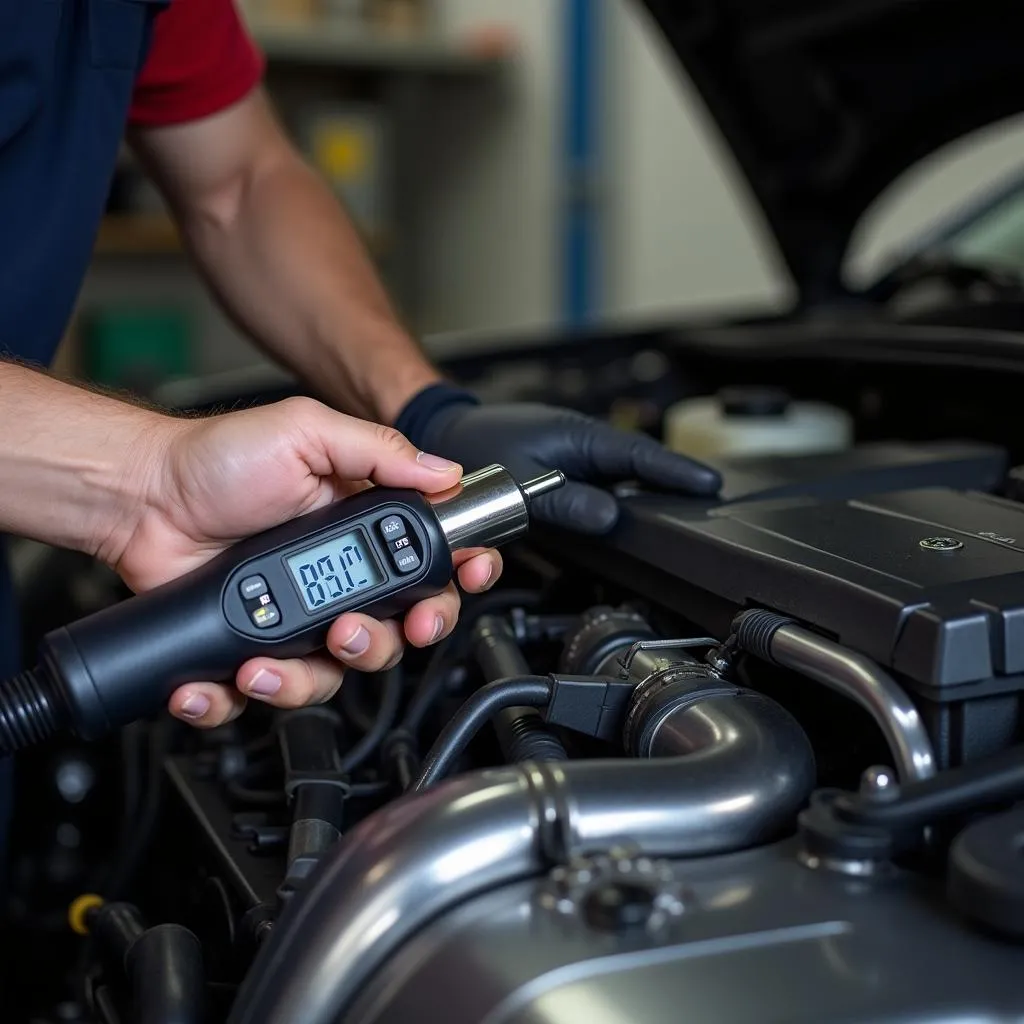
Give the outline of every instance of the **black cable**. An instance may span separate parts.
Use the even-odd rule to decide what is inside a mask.
[[[343,774],[349,774],[366,761],[374,752],[394,726],[398,717],[404,685],[404,677],[400,664],[383,673],[380,703],[376,716],[370,728],[360,740],[343,756],[338,770]]]
[[[148,848],[154,837],[159,824],[163,793],[163,763],[170,746],[173,733],[178,727],[178,723],[169,716],[157,721],[151,729],[149,739],[150,746],[146,797],[140,809],[140,818],[129,842],[122,850],[109,875],[106,890],[109,900],[123,899],[130,890],[134,877]]]
[[[525,676],[494,681],[477,690],[459,709],[442,731],[424,760],[420,773],[411,787],[411,791],[421,791],[439,780],[447,773],[481,728],[498,712],[507,707],[543,707],[550,701],[553,684],[547,676]]]
[[[360,732],[366,733],[372,728],[375,716],[374,712],[364,707],[361,700],[365,677],[362,673],[346,672],[346,678],[340,691],[338,700],[344,718],[356,726]]]
[[[435,647],[402,719],[400,729],[415,736],[421,730],[425,717],[433,706],[440,698],[446,687],[448,676],[445,663],[449,650],[453,645],[453,633]]]

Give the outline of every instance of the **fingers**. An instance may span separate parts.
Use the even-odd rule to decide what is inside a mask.
[[[366,673],[378,672],[397,664],[402,654],[404,638],[399,624],[393,621],[379,621],[368,616],[354,612],[342,615],[333,624],[328,632],[327,649],[342,664]]]
[[[477,548],[457,552],[453,559],[457,567],[458,580],[463,589],[470,593],[481,593],[490,589],[498,580],[503,570],[503,560],[498,550]]]
[[[238,717],[244,709],[246,702],[245,696],[237,691],[227,687],[211,683],[195,683],[182,686],[172,694],[168,705],[171,715],[191,725],[201,728],[212,728],[225,724]]]
[[[417,647],[424,647],[437,642],[449,634],[456,624],[461,604],[461,599],[454,584],[450,584],[441,594],[421,602],[412,608],[405,617],[404,626],[405,635],[410,643]]]
[[[462,468],[458,464],[428,453],[419,452],[398,430],[341,414],[321,404],[304,399],[292,400],[297,424],[309,446],[308,459],[311,468],[323,477],[332,473],[346,480],[370,480],[380,485],[412,488],[425,493],[435,493],[455,486],[461,478]]]
[[[531,511],[540,519],[561,527],[592,535],[606,534],[614,527],[618,519],[619,509],[616,499],[609,493],[592,486],[575,482],[567,482],[562,488],[538,499],[533,503]]]
[[[320,654],[303,659],[277,660],[266,658],[252,659],[240,668],[236,677],[236,689],[211,683],[188,684],[178,689],[170,699],[169,708],[172,715],[198,728],[214,728],[232,721],[244,710],[248,698],[256,699],[280,708],[295,708],[326,702],[336,693],[342,681],[344,667],[328,655]]]
[[[249,698],[260,700],[275,707],[291,709],[325,702],[335,695],[342,682],[344,667],[324,652],[299,659],[277,660],[266,658],[254,658],[243,665],[237,673],[236,682],[239,691]]]
[[[594,470],[603,477],[619,480],[635,477],[643,482],[665,488],[699,494],[716,494],[722,485],[721,477],[716,470],[667,449],[652,438],[645,435],[623,432],[601,422],[594,424],[592,441],[589,448]]]

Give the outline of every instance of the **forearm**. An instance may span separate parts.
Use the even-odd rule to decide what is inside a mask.
[[[113,564],[137,521],[154,475],[162,437],[172,434],[174,421],[158,413],[79,388],[17,364],[0,363],[0,530],[68,548],[85,551]]]
[[[313,385],[321,397],[350,414],[391,424],[408,398],[439,377],[397,319],[387,295],[355,229],[331,192],[289,147],[279,147],[266,159],[256,164],[221,202],[191,209],[182,219],[188,239],[219,296],[233,315],[260,344]]]

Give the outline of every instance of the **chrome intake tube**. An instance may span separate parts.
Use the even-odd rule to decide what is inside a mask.
[[[473,896],[505,884],[538,875],[576,854],[626,846],[651,856],[681,857],[730,852],[768,841],[791,828],[815,781],[813,753],[802,729],[786,711],[765,696],[735,687],[708,673],[694,671],[694,660],[682,655],[680,672],[660,671],[638,688],[626,725],[626,744],[639,759],[531,763],[463,775],[399,800],[361,822],[323,861],[304,892],[288,907],[253,964],[229,1018],[229,1024],[335,1024],[373,973],[426,923]]]
[[[738,646],[743,650],[823,684],[857,703],[872,716],[889,745],[901,783],[931,778],[936,772],[936,762],[931,741],[924,724],[911,698],[889,674],[871,659],[822,637],[790,620],[772,612],[755,609],[741,614],[733,624]]]

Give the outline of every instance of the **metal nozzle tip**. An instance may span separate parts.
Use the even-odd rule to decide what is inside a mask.
[[[565,476],[561,471],[555,470],[520,485],[522,490],[527,499],[531,501],[542,495],[557,489],[565,484]]]

